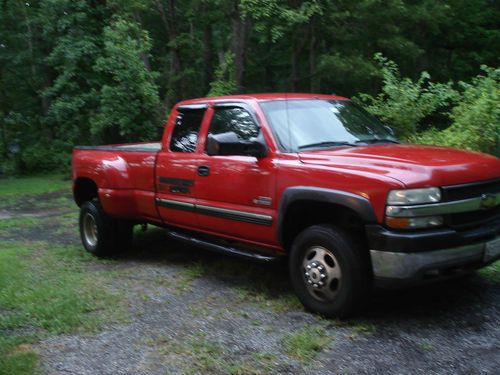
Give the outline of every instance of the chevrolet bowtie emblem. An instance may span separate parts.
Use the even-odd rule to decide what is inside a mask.
[[[482,194],[481,198],[480,207],[484,209],[486,209],[491,208],[495,206],[497,202],[496,196],[493,194]]]

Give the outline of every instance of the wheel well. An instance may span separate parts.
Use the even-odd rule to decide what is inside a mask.
[[[356,212],[351,209],[341,205],[315,201],[301,200],[294,202],[287,208],[283,222],[281,236],[285,250],[289,250],[296,236],[303,230],[309,226],[328,223],[333,224],[355,233],[360,236],[359,238],[365,238],[364,226],[364,222]]]
[[[96,183],[92,180],[88,178],[77,178],[75,182],[74,191],[73,196],[74,194],[74,199],[77,205],[80,206],[85,202],[93,199],[98,197],[98,191]]]

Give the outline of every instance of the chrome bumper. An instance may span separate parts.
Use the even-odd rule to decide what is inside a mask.
[[[495,239],[478,243],[457,247],[431,251],[407,253],[401,252],[392,252],[376,250],[370,250],[373,272],[374,276],[377,278],[401,280],[408,280],[415,279],[428,273],[431,274],[440,270],[469,265],[474,264],[485,265],[497,259],[500,259],[500,236],[497,236]]]

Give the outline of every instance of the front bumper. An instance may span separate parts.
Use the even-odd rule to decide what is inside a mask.
[[[420,233],[407,233],[390,231],[380,226],[373,226],[367,229],[373,273],[377,285],[386,287],[403,286],[410,284],[418,284],[423,282],[453,277],[490,264],[496,260],[500,259],[500,226],[497,222],[477,230],[460,233],[453,231],[442,230],[434,231],[424,231]]]

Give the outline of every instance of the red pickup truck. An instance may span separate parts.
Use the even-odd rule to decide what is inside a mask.
[[[217,251],[267,262],[286,255],[292,285],[301,302],[310,310],[326,316],[347,316],[358,308],[373,285],[398,286],[453,277],[487,265],[500,258],[500,159],[493,156],[449,148],[400,144],[391,131],[350,100],[339,96],[304,94],[260,94],[197,99],[180,102],[172,109],[161,142],[90,147],[75,147],[73,154],[73,188],[75,201],[80,208],[80,229],[83,246],[94,255],[107,255],[130,243],[133,225],[146,223],[164,227],[173,238]]]

